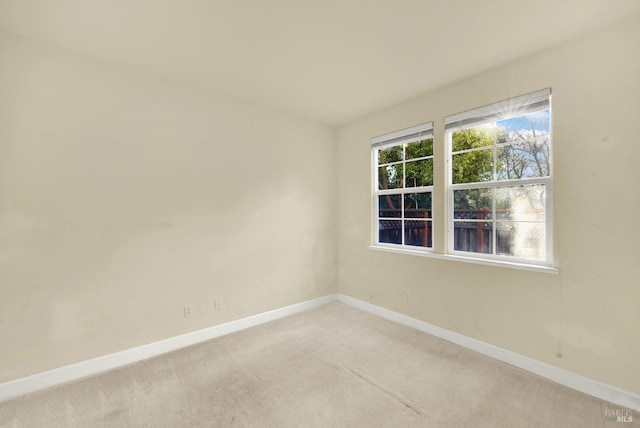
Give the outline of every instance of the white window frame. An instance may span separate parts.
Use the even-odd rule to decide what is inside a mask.
[[[433,139],[433,121],[376,137],[371,140],[372,148],[371,152],[373,169],[372,185],[373,189],[373,198],[372,205],[373,219],[372,226],[373,246],[391,249],[403,249],[414,252],[433,252],[433,234],[434,220],[433,216],[435,200],[433,196],[434,186],[406,187],[406,165],[407,161],[403,155],[402,161],[392,163],[403,164],[403,188],[378,190],[378,150],[421,141],[427,139]],[[405,231],[404,198],[405,194],[422,193],[429,192],[431,196],[431,219],[420,220],[431,224],[431,232],[432,236],[431,247],[409,245],[405,244]],[[400,201],[401,217],[397,220],[401,221],[401,228],[402,244],[379,242],[379,235],[379,196],[385,195],[400,195]],[[430,159],[435,163],[434,153],[433,155],[412,159],[408,162]],[[435,173],[433,177],[435,183]],[[388,218],[381,219],[393,220]]]
[[[445,133],[447,200],[447,253],[451,255],[480,260],[507,262],[522,265],[552,267],[553,259],[553,173],[552,150],[553,145],[551,103],[551,89],[546,89],[529,94],[451,116],[445,118]],[[495,189],[501,188],[529,184],[545,184],[545,260],[539,260],[502,255],[455,250],[454,239],[454,191],[472,189],[492,189],[492,218],[483,222],[492,223],[492,243],[493,253],[497,251],[496,243],[497,227]],[[514,117],[531,112],[549,108],[549,175],[545,177],[505,180],[496,180],[496,162],[493,167],[493,180],[484,182],[453,184],[452,167],[453,163],[452,136],[454,131]],[[495,162],[498,145],[494,144],[492,148]]]

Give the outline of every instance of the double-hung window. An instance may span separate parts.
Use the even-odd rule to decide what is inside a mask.
[[[550,156],[550,90],[548,89],[445,118],[445,143],[448,149],[448,253],[483,259],[494,259],[529,264],[551,266],[551,208],[552,174]]]
[[[432,220],[433,166],[433,122],[371,139],[374,162],[375,236],[374,241],[376,245],[417,249],[432,249]]]

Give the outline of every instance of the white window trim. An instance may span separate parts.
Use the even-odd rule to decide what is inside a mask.
[[[559,274],[560,270],[557,268],[549,266],[535,265],[528,263],[518,263],[513,261],[495,260],[457,255],[437,253],[433,251],[425,251],[418,249],[415,250],[395,245],[393,246],[385,244],[368,245],[368,249],[379,251],[417,256],[421,256],[429,258],[482,265],[521,270],[554,274]]]

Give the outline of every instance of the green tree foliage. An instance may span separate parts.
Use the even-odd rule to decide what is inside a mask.
[[[380,167],[378,172],[379,188],[382,189],[390,189],[403,187],[403,168],[402,164],[395,164]],[[395,162],[402,161],[403,157],[403,146],[394,146],[389,148],[378,150],[378,164],[382,165]]]
[[[401,161],[403,157],[403,146],[394,146],[389,148],[378,150],[378,162],[380,165],[394,162]]]
[[[549,176],[549,153],[547,124],[536,122],[535,116],[525,116],[529,121],[529,129],[508,129],[510,125],[499,122],[496,127],[480,127],[464,129],[453,133],[452,140],[453,157],[452,162],[452,179],[454,184],[481,182],[496,180],[508,180]],[[455,209],[461,211],[486,210],[491,206],[491,191],[487,189],[474,189],[454,192]],[[496,209],[509,209],[512,198],[505,195],[496,198]],[[496,157],[494,160],[493,148],[497,143]],[[455,151],[473,150],[456,155]]]
[[[453,184],[482,182],[547,176],[549,172],[549,157],[548,142],[545,131],[540,131],[535,122],[531,120],[530,129],[509,130],[501,126],[468,128],[452,132],[452,180]],[[381,166],[379,172],[379,189],[407,188],[433,185],[433,139],[427,139],[414,143],[395,146],[378,151],[378,161]],[[492,191],[485,189],[472,189],[454,192],[455,209],[461,211],[485,210],[492,205]],[[400,209],[397,202],[387,198],[389,208]],[[507,208],[509,201],[497,201],[499,208]],[[496,156],[494,160],[494,149],[497,143]]]
[[[405,183],[406,187],[430,186],[433,185],[433,158],[427,159],[415,160],[433,155],[433,139],[427,139],[416,143],[408,144],[405,147],[405,158],[407,161],[405,165]]]
[[[429,186],[433,185],[433,159],[428,159],[424,160],[416,161],[406,163],[406,187],[410,187]]]
[[[426,139],[415,143],[407,144],[405,148],[406,158],[408,160],[425,157],[433,155],[433,139]]]
[[[452,132],[452,148],[453,152],[477,148],[478,150],[453,155],[452,164],[452,182],[456,184],[488,181],[493,179],[493,151],[492,147],[496,139],[496,128],[475,127]],[[459,191],[454,192],[454,202],[455,210],[462,211],[471,211],[491,207],[491,193],[483,189],[475,189],[471,190]]]
[[[496,129],[476,127],[461,130],[453,132],[452,139],[452,148],[453,152],[471,149],[482,148],[484,149],[453,155],[452,178],[454,184],[463,183],[479,182],[492,180],[493,176],[493,152],[492,147],[496,138]]]
[[[418,142],[402,145],[395,146],[378,151],[378,162],[381,166],[378,171],[379,189],[391,189],[407,187],[412,187],[429,186],[433,185],[433,160],[431,157],[433,154],[433,139],[426,139]],[[385,195],[382,202],[388,210],[400,209],[398,202],[393,199],[390,195]],[[418,203],[414,203],[411,207],[406,208],[418,207]],[[407,202],[411,205],[409,198]]]

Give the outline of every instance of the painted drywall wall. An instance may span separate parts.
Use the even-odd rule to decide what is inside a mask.
[[[640,281],[638,277],[640,222],[637,217],[640,210],[640,150],[638,122],[640,115],[640,19],[636,16],[618,25],[509,64],[362,119],[338,129],[338,277],[339,291],[454,331],[632,392],[640,393]],[[443,117],[551,86],[553,93],[554,229],[554,258],[561,274],[555,275],[441,260],[370,250],[372,197],[370,138],[432,120],[435,124],[435,177],[444,177]],[[444,204],[434,203],[435,249],[442,251],[445,243]],[[444,183],[436,178],[435,201],[443,201]],[[409,289],[409,299],[404,299],[404,288]]]
[[[0,46],[0,382],[166,338],[336,292],[335,203],[335,130],[266,109],[247,105],[143,75],[16,38],[2,36]],[[193,305],[192,317],[183,318],[183,305]],[[222,299],[222,308],[215,310],[214,300]]]

